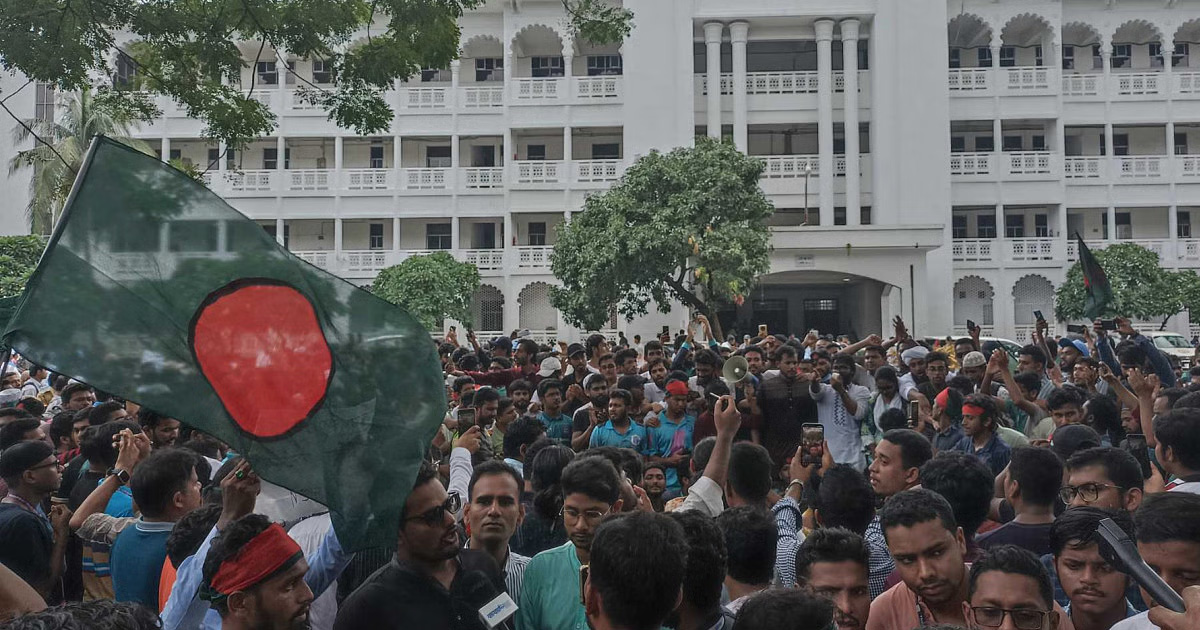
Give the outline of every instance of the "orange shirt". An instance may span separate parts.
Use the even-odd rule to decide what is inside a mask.
[[[169,557],[167,557],[164,562],[160,577],[160,582],[158,592],[159,611],[163,610],[171,594],[176,577],[176,568],[173,566]]]

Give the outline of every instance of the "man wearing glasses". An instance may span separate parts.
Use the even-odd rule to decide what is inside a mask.
[[[1142,504],[1144,482],[1140,466],[1135,458],[1125,450],[1113,447],[1094,447],[1074,453],[1067,461],[1068,480],[1060,492],[1060,499],[1070,507],[1087,506],[1114,509],[1130,512],[1135,511]]]
[[[61,601],[60,580],[63,569],[65,551],[70,535],[69,522],[70,512],[62,505],[54,505],[49,518],[40,506],[60,485],[62,477],[62,467],[58,462],[50,445],[42,440],[20,442],[4,450],[0,457],[0,475],[7,483],[8,493],[0,502],[0,562],[37,590],[51,604]]]
[[[541,552],[531,560],[525,572],[516,619],[517,630],[574,630],[588,627],[584,608],[580,600],[580,571],[589,564],[591,545],[597,528],[607,515],[621,512],[621,477],[611,462],[601,457],[586,457],[572,462],[562,472],[561,483],[564,500],[561,517],[569,538],[567,544]]]
[[[483,630],[484,626],[475,612],[505,590],[505,576],[491,556],[483,551],[461,548],[455,518],[462,504],[458,493],[448,494],[438,478],[436,469],[428,462],[423,462],[411,492],[406,500],[399,528],[396,555],[392,561],[374,574],[345,601],[339,611],[335,626],[337,630],[367,628],[393,629],[440,628],[459,630]]]
[[[1037,558],[1030,552],[1011,545],[1002,545],[992,549],[972,566],[969,574],[967,600],[962,603],[963,614],[970,630],[987,630],[998,628],[1009,630],[1074,630],[1070,620],[1058,609],[1053,599],[1050,578]]]

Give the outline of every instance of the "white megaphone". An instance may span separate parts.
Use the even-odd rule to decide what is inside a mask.
[[[732,356],[724,362],[722,370],[722,375],[725,380],[732,384],[738,383],[748,378],[749,374],[749,366],[747,360],[741,356]]]

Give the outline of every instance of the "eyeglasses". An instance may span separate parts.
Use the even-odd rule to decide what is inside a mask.
[[[46,463],[31,467],[27,470],[37,470],[45,468],[56,467],[59,469],[63,469],[64,465],[56,460],[52,462]]]
[[[1043,627],[1045,619],[1049,611],[1023,609],[1019,610],[1013,610],[994,607],[971,607],[976,623],[982,626],[994,628],[1002,626],[1005,614],[1009,616],[1018,630],[1039,630]]]
[[[1085,483],[1078,486],[1064,486],[1060,491],[1059,495],[1061,500],[1065,503],[1069,504],[1079,495],[1085,502],[1090,503],[1095,502],[1098,498],[1100,493],[1109,488],[1115,488],[1121,491],[1125,489],[1112,484],[1090,483]]]
[[[403,520],[406,522],[414,520],[419,520],[431,527],[436,526],[443,523],[445,513],[457,514],[462,505],[460,496],[457,492],[453,492],[448,495],[447,500],[441,505],[433,508],[415,516],[409,517]]]
[[[560,511],[559,516],[563,518],[564,522],[577,522],[582,516],[589,525],[595,526],[609,513],[608,509],[604,511],[593,509],[581,512],[573,508],[564,506]]]
[[[579,595],[581,604],[585,604],[586,583],[590,573],[589,565],[585,564],[579,568],[579,583],[580,587]]]

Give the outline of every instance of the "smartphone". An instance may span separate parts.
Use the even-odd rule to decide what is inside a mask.
[[[807,466],[815,464],[820,464],[824,454],[823,448],[824,440],[824,429],[823,425],[815,423],[806,423],[802,425],[802,465]]]
[[[758,324],[758,330],[759,336],[765,337],[768,333],[768,328],[767,324]]]
[[[1068,324],[1066,327],[1067,332],[1070,333],[1082,335],[1086,334],[1087,327],[1083,325],[1074,325]]]
[[[1116,330],[1117,327],[1115,319],[1109,319],[1105,320],[1100,321],[1102,329],[1108,331]]]
[[[461,434],[476,423],[476,410],[472,407],[464,407],[459,408],[457,416],[458,420],[458,429]]]
[[[1144,480],[1151,476],[1150,462],[1145,434],[1134,434],[1126,435],[1125,449],[1139,462]]]
[[[661,334],[665,335],[669,335],[670,326],[665,324],[662,328],[662,332]]]
[[[968,332],[976,328],[976,323],[972,320],[968,319],[966,322]]]
[[[909,401],[908,406],[908,428],[914,428],[917,426],[919,419],[919,403],[916,401]]]
[[[1034,314],[1036,321],[1040,322],[1045,320],[1044,316],[1040,310],[1034,310]]]

